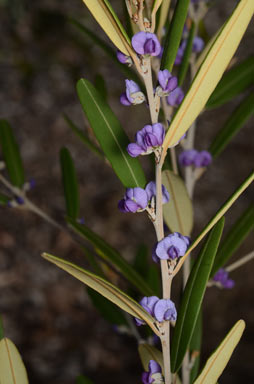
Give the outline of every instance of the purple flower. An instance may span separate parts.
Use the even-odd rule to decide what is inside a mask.
[[[169,299],[162,299],[158,301],[157,302],[154,306],[154,315],[158,322],[166,321],[176,321],[177,315],[176,309],[174,303]]]
[[[187,41],[185,40],[184,39],[178,49],[176,57],[174,64],[176,65],[180,65],[182,61],[184,54],[185,48],[186,50]]]
[[[186,150],[181,152],[179,156],[179,162],[181,166],[188,166],[193,165],[194,160],[198,153],[198,151],[193,149],[189,149],[191,150]]]
[[[145,100],[145,96],[141,91],[139,86],[132,80],[125,79],[126,87],[126,92],[124,93],[120,96],[120,103],[126,106],[130,106],[132,104],[137,105],[135,104],[140,104]]]
[[[152,316],[154,316],[154,312],[153,310],[155,305],[159,299],[159,298],[155,296],[150,296],[152,297],[143,297],[139,303],[145,310],[146,311]],[[139,326],[144,324],[146,323],[142,320],[137,318],[134,318],[137,326]]]
[[[150,360],[148,366],[148,372],[143,372],[142,377],[142,383],[145,384],[152,384],[155,380],[153,377],[154,374],[161,374],[161,368],[159,364],[155,361],[154,360]]]
[[[208,151],[204,150],[200,152],[195,156],[193,163],[193,165],[196,167],[207,167],[212,161],[212,157],[210,153]]]
[[[136,157],[141,154],[150,154],[153,150],[155,148],[162,145],[165,135],[165,130],[161,123],[156,123],[152,125],[147,125],[139,131],[136,134],[136,143],[132,143],[128,145],[127,150],[130,156],[135,157]]]
[[[202,38],[198,36],[196,36],[195,38],[194,36],[193,42],[192,51],[198,53],[202,51],[204,47],[204,42]]]
[[[139,187],[134,187],[136,188],[128,188],[123,199],[119,201],[118,206],[119,210],[122,212],[130,212],[135,213],[135,212],[144,210],[147,207],[148,203],[147,192],[146,194],[145,190]]]
[[[161,87],[163,91],[167,94],[177,88],[177,86],[178,82],[176,77],[171,75],[171,73],[166,69],[164,70],[160,70],[158,74],[158,80]]]
[[[221,268],[222,269],[219,269],[215,275],[214,274],[213,280],[220,283],[224,288],[229,289],[233,288],[235,284],[234,280],[228,278],[228,273],[225,269]]]
[[[164,260],[168,260],[169,259],[173,260],[179,257],[181,257],[185,254],[190,243],[190,239],[188,237],[184,236],[177,232],[175,232],[165,237],[165,238],[158,242],[156,246],[153,251],[152,257],[155,262],[159,262],[159,259]]]
[[[184,97],[184,93],[180,87],[177,87],[176,89],[171,92],[167,98],[167,103],[172,106],[175,107],[181,104],[182,101]]]
[[[132,37],[132,45],[134,49],[138,54],[143,55],[147,55],[156,56],[160,55],[161,50],[161,46],[158,39],[156,35],[152,33],[142,31],[137,33]]]
[[[155,198],[156,194],[156,183],[153,181],[152,181],[148,183],[145,189],[146,192],[148,197],[148,201],[151,201],[154,196]],[[163,204],[164,204],[168,202],[170,198],[169,194],[165,186],[163,184],[162,187],[162,200]]]
[[[120,63],[125,64],[129,64],[127,65],[131,66],[133,62],[130,56],[128,56],[123,53],[119,50],[117,52],[117,58]]]

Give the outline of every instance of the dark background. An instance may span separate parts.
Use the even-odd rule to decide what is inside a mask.
[[[80,183],[81,201],[81,211],[86,223],[116,247],[128,259],[132,259],[140,240],[151,248],[155,241],[152,227],[144,215],[124,215],[117,211],[117,201],[123,196],[123,189],[110,168],[82,145],[67,126],[62,117],[62,113],[68,113],[79,126],[88,129],[75,91],[75,83],[81,76],[93,81],[97,73],[105,76],[111,105],[132,139],[135,131],[147,122],[147,111],[144,106],[127,108],[120,105],[118,99],[124,87],[124,76],[99,48],[95,46],[66,21],[65,15],[71,15],[83,21],[101,36],[104,36],[81,1],[38,0],[34,2],[13,0],[0,0],[0,117],[8,119],[12,125],[20,146],[28,181],[31,177],[36,180],[36,188],[30,192],[31,199],[53,217],[61,221],[64,214],[64,202],[58,157],[59,148],[67,145],[75,160]],[[44,251],[66,258],[75,258],[79,264],[86,265],[84,254],[68,235],[53,228],[31,213],[20,210],[0,208],[0,312],[3,316],[6,334],[14,341],[23,356],[31,384],[71,384],[79,374],[85,374],[98,383],[139,383],[142,369],[136,350],[135,340],[118,334],[99,315],[90,302],[82,284],[42,259],[39,255]],[[204,331],[203,354],[205,360],[239,318],[246,319],[247,329],[219,383],[250,383],[254,381],[252,357],[254,333],[253,288],[253,262],[232,273],[237,285],[232,291],[224,291],[214,288],[208,289],[204,304]],[[248,175],[253,165],[254,140],[251,128],[253,123],[249,121],[223,154],[215,161],[197,185],[194,200],[196,226],[193,235],[195,236],[226,199]],[[206,149],[213,138],[243,96],[241,95],[232,102],[214,111],[207,112],[199,118],[196,139],[198,149]],[[229,15],[236,2],[229,0],[221,2],[205,17],[208,31],[212,35]],[[249,187],[226,216],[226,232],[230,225],[248,206],[253,199],[253,187]],[[253,53],[253,23],[249,28],[235,56],[243,58]],[[253,232],[235,255],[235,259],[253,250]],[[113,6],[122,14],[120,1],[112,1]],[[147,166],[148,179],[153,177]]]

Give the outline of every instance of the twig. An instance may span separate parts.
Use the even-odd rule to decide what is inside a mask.
[[[250,252],[250,253],[243,257],[239,260],[233,263],[224,269],[228,272],[230,272],[242,266],[253,259],[254,257],[254,251]]]

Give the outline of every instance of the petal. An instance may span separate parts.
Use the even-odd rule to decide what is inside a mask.
[[[122,105],[129,106],[132,104],[127,97],[126,93],[122,93],[120,97],[120,102]]]
[[[127,212],[131,212],[133,213],[137,212],[137,211],[139,208],[138,204],[135,201],[128,199],[125,202],[125,208]]]
[[[148,183],[145,189],[146,192],[148,197],[148,201],[149,201],[153,198],[152,197],[156,195],[156,183],[153,181],[152,181]]]
[[[139,187],[135,187],[137,188],[134,188],[134,197],[133,197],[140,208],[145,209],[147,207],[148,203],[148,198],[146,193],[145,190]]]
[[[137,33],[132,37],[132,46],[137,53],[140,54],[144,54],[144,45],[146,41],[147,37],[147,33],[142,31]]]
[[[140,155],[140,154],[144,152],[142,148],[137,144],[133,143],[130,143],[127,148],[127,150],[128,154],[132,157],[136,157]]]

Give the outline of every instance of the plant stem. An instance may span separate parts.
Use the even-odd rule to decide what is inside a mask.
[[[250,253],[243,257],[239,260],[233,263],[224,269],[228,272],[230,272],[240,267],[246,263],[250,261],[254,258],[254,251],[250,252]]]

